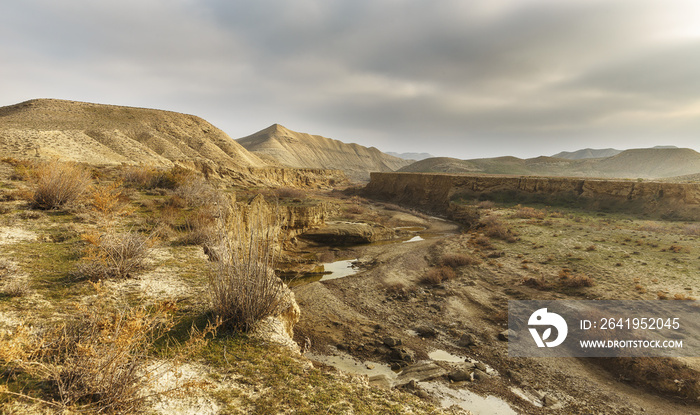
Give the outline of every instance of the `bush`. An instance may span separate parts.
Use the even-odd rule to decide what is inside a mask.
[[[283,199],[305,199],[307,196],[306,192],[300,189],[288,187],[282,187],[275,189],[274,193],[278,198]]]
[[[79,276],[94,280],[105,278],[128,278],[144,267],[144,262],[151,250],[154,243],[154,237],[144,235],[134,232],[117,233],[112,230],[101,234],[97,233],[84,234],[83,238],[88,244],[85,250],[85,254],[80,260],[76,273]]]
[[[166,170],[143,166],[129,166],[123,171],[122,175],[124,182],[132,186],[142,189],[175,189],[191,180],[194,175],[193,171],[177,166],[170,169]]]
[[[516,206],[517,210],[513,215],[514,218],[527,219],[543,219],[547,213],[545,211],[529,207],[525,207],[518,205]]]
[[[560,271],[559,275],[559,279],[562,284],[567,287],[577,288],[580,287],[592,287],[594,284],[594,280],[590,277],[583,274],[574,274],[567,268],[565,268]]]
[[[432,268],[428,270],[428,271],[421,280],[424,284],[431,285],[438,285],[446,281],[452,280],[456,278],[456,274],[455,271],[448,267],[442,266],[444,267]]]
[[[447,266],[453,268],[457,268],[461,266],[472,265],[477,265],[481,263],[481,261],[474,257],[469,255],[461,254],[446,254],[441,257],[440,261],[443,266]]]
[[[209,276],[209,287],[212,298],[213,311],[222,320],[224,325],[235,330],[248,331],[253,328],[258,321],[281,312],[286,287],[274,272],[280,227],[279,211],[269,212],[265,203],[252,203],[244,208],[233,202],[228,205],[226,214],[219,215],[215,231],[215,240],[210,248],[210,257],[213,261]]]
[[[490,216],[481,220],[481,226],[482,226],[484,235],[511,243],[516,242],[517,240],[516,234],[511,230],[507,228],[499,218],[495,216]]]
[[[141,390],[153,381],[155,369],[147,354],[154,340],[172,326],[168,309],[163,306],[148,309],[143,307],[120,310],[108,310],[100,303],[90,307],[82,306],[70,321],[45,329],[38,334],[33,334],[22,325],[10,336],[0,340],[0,360],[11,368],[26,373],[43,382],[48,401],[42,401],[52,406],[59,412],[69,408],[102,413],[134,413],[140,409],[146,399]],[[29,398],[28,396],[5,389],[2,393]]]
[[[53,161],[44,163],[35,168],[33,175],[34,186],[31,201],[34,207],[41,209],[58,209],[76,202],[86,195],[90,187],[91,181],[91,176],[87,170],[74,163],[66,163],[55,160]]]

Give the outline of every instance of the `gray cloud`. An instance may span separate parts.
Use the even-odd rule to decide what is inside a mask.
[[[168,109],[200,115],[237,138],[279,121],[290,128],[390,150],[423,151],[466,158],[509,154],[531,156],[592,146],[625,148],[658,144],[695,145],[700,111],[700,33],[694,20],[700,10],[693,0],[654,1],[650,0],[515,0],[433,1],[417,0],[295,1],[153,0],[147,1],[29,0],[4,6],[0,19],[0,52],[4,56],[0,77],[5,105],[35,97],[53,97]]]

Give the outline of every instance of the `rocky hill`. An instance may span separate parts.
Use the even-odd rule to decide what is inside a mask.
[[[109,165],[126,163],[146,165],[156,167],[170,167],[177,165],[201,171],[209,175],[226,177],[242,184],[259,184],[310,187],[326,187],[345,180],[343,172],[314,169],[290,170],[272,166],[249,152],[225,133],[206,121],[196,116],[160,110],[98,104],[51,99],[38,99],[0,108],[0,153],[3,157],[49,159],[56,158],[96,165]]]
[[[561,152],[554,155],[551,157],[558,158],[562,158],[576,160],[580,159],[612,157],[624,151],[611,148],[603,149],[595,149],[587,148],[571,152]]]
[[[153,166],[171,166],[176,163],[194,166],[207,165],[215,169],[228,169],[236,171],[250,167],[265,167],[265,163],[256,156],[248,152],[222,131],[199,117],[167,111],[50,99],[38,99],[0,108],[0,152],[7,157],[54,157],[93,164],[141,163]]]
[[[368,181],[369,173],[375,171],[394,171],[411,163],[411,161],[405,160],[385,154],[373,147],[368,148],[354,143],[349,144],[336,140],[316,135],[294,132],[278,124],[273,125],[249,136],[237,140],[242,146],[260,158],[287,167],[304,168],[338,169],[345,172],[350,178],[360,181]]]
[[[628,149],[610,157],[600,158],[584,158],[576,159],[547,157],[543,156],[529,159],[522,159],[514,157],[505,157],[463,160],[448,158],[433,158],[422,160],[400,169],[401,172],[492,174],[551,176],[595,177],[606,178],[653,179],[696,174],[700,172],[700,154],[692,149],[672,148]]]
[[[405,153],[387,152],[385,153],[387,154],[396,157],[408,160],[414,160],[418,161],[423,159],[436,157],[428,153],[415,153],[409,152]]]

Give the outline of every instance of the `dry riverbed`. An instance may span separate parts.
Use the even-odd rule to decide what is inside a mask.
[[[621,215],[556,210],[490,207],[480,210],[482,218],[494,217],[511,235],[500,239],[483,235],[490,230],[484,227],[461,234],[455,224],[434,218],[414,217],[412,225],[425,227],[424,240],[378,243],[342,249],[343,256],[357,258],[358,272],[341,278],[304,284],[294,289],[303,314],[296,330],[296,341],[311,348],[307,357],[348,371],[363,374],[378,388],[401,388],[442,406],[467,409],[477,414],[603,413],[607,414],[666,413],[681,414],[700,413],[698,402],[664,396],[637,384],[630,383],[584,358],[509,358],[503,336],[507,323],[507,300],[513,299],[635,299],[694,298],[698,293],[697,272],[700,268],[696,225],[629,218]],[[448,266],[455,274],[439,284],[424,281],[430,270],[441,268],[452,254],[469,257],[472,264]],[[570,287],[561,285],[561,271],[586,276],[594,283],[589,287]],[[698,370],[698,359],[684,359],[684,363]],[[404,226],[411,226],[411,219],[403,213]]]

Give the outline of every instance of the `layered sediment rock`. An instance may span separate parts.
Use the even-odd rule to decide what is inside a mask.
[[[439,213],[445,213],[451,201],[472,199],[517,202],[532,202],[607,210],[620,210],[672,219],[700,220],[700,185],[687,183],[671,183],[644,181],[587,179],[555,177],[480,176],[415,173],[393,173],[372,173],[370,182],[364,190],[368,196],[412,206]]]

